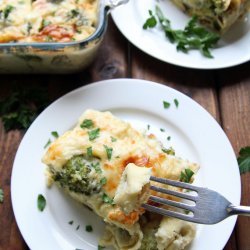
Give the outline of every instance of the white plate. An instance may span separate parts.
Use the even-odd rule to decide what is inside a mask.
[[[143,30],[142,27],[149,15],[148,12],[149,9],[154,10],[156,4],[160,5],[165,15],[171,22],[173,29],[183,29],[190,18],[176,8],[170,0],[161,1],[151,0],[130,0],[127,4],[120,6],[112,11],[112,16],[119,29],[127,39],[137,47],[146,53],[160,60],[173,64],[190,68],[205,69],[212,69],[228,67],[240,64],[249,60],[250,58],[250,20],[240,21],[231,28],[221,39],[217,47],[212,50],[213,59],[209,59],[201,55],[200,51],[191,51],[187,54],[176,51],[176,44],[171,44],[160,29],[153,29]]]
[[[88,250],[97,249],[97,241],[103,231],[103,225],[100,219],[83,206],[75,202],[56,187],[49,189],[45,185],[44,166],[41,162],[41,158],[44,153],[44,146],[50,136],[51,131],[56,131],[61,134],[73,126],[82,112],[89,108],[100,110],[109,110],[117,116],[132,123],[136,128],[146,128],[150,124],[150,131],[156,134],[162,141],[166,147],[173,146],[179,156],[199,163],[201,167],[195,183],[218,191],[235,204],[240,204],[240,178],[236,158],[227,137],[212,116],[190,98],[175,90],[165,86],[151,82],[133,79],[115,79],[100,82],[80,88],[64,96],[49,106],[34,122],[26,133],[19,147],[14,163],[11,182],[12,203],[17,223],[26,242],[32,250],[73,250],[77,248]],[[196,250],[218,250],[223,248],[231,233],[236,221],[236,217],[232,217],[216,225],[210,226],[198,226],[197,236],[189,249]],[[37,194],[42,194],[46,197],[47,205],[43,212],[37,211]],[[163,99],[172,104],[169,109],[163,109]],[[87,224],[93,225],[93,232],[89,233],[84,230]],[[173,102],[174,98],[180,102],[177,109]],[[67,223],[72,220],[74,221],[73,226]],[[161,132],[159,128],[164,128],[166,132]],[[166,140],[168,136],[172,136],[170,140]],[[79,230],[75,229],[80,224]]]

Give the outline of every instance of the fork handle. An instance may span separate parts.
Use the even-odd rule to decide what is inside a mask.
[[[248,206],[241,206],[229,205],[227,209],[230,216],[231,215],[239,215],[250,216],[250,207]]]

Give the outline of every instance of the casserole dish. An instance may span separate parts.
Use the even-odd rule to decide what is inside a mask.
[[[93,61],[103,38],[107,27],[107,17],[111,9],[112,9],[122,4],[127,2],[127,0],[99,0],[97,10],[97,22],[94,33],[85,39],[84,40],[67,42],[18,42],[0,43],[0,73],[4,74],[13,73],[48,73],[52,74],[57,73],[73,73],[85,68]]]

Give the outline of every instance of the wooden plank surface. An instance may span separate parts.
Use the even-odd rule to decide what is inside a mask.
[[[140,51],[128,42],[120,33],[115,26],[111,18],[109,21],[109,28],[99,52],[96,61],[87,69],[80,73],[72,75],[48,75],[19,76],[11,75],[1,77],[1,88],[0,97],[7,96],[10,90],[10,84],[15,83],[23,86],[34,85],[46,85],[48,88],[50,99],[52,101],[73,89],[91,82],[106,79],[128,77],[144,79],[158,82],[165,85],[172,87],[188,95],[202,105],[221,125],[224,130],[227,134],[237,155],[240,148],[250,144],[250,135],[249,131],[250,119],[250,82],[249,63],[231,69],[212,71],[186,69],[167,64],[154,59]],[[13,131],[5,133],[1,123],[0,125],[0,186],[4,188],[5,196],[4,204],[0,204],[0,250],[24,250],[28,249],[17,227],[12,210],[10,196],[10,181],[12,166],[16,151],[24,133],[19,131]],[[237,223],[237,226],[224,249],[226,250],[250,250],[250,220],[246,218],[240,218]],[[242,204],[250,205],[250,187],[249,185],[250,177],[249,173],[241,176],[242,182]]]

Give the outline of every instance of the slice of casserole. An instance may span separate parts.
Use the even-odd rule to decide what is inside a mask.
[[[231,27],[232,25],[249,11],[250,4],[250,0],[172,0],[180,9],[191,16],[197,16],[200,22],[206,26],[221,33],[223,33]]]
[[[109,112],[100,112],[88,109],[80,118],[76,127],[65,133],[50,145],[42,160],[47,166],[46,176],[50,185],[54,182],[76,200],[88,206],[106,222],[106,230],[100,244],[104,246],[112,245],[117,249],[131,250],[136,249],[147,250],[166,249],[177,239],[176,234],[189,240],[181,240],[181,249],[190,243],[194,236],[194,228],[185,222],[176,226],[175,220],[160,217],[148,219],[152,215],[142,209],[141,204],[147,202],[149,195],[155,193],[149,189],[150,183],[150,175],[177,180],[180,180],[181,174],[187,168],[195,172],[198,168],[197,164],[191,163],[168,153],[154,135],[135,130],[130,124],[115,117]],[[179,232],[187,232],[180,228],[189,228],[191,237],[187,237]],[[143,248],[147,241],[153,239],[152,248]],[[162,240],[165,231],[173,233],[168,236],[169,240]],[[150,230],[150,223],[154,223],[154,227]],[[155,244],[159,247],[154,248]]]

